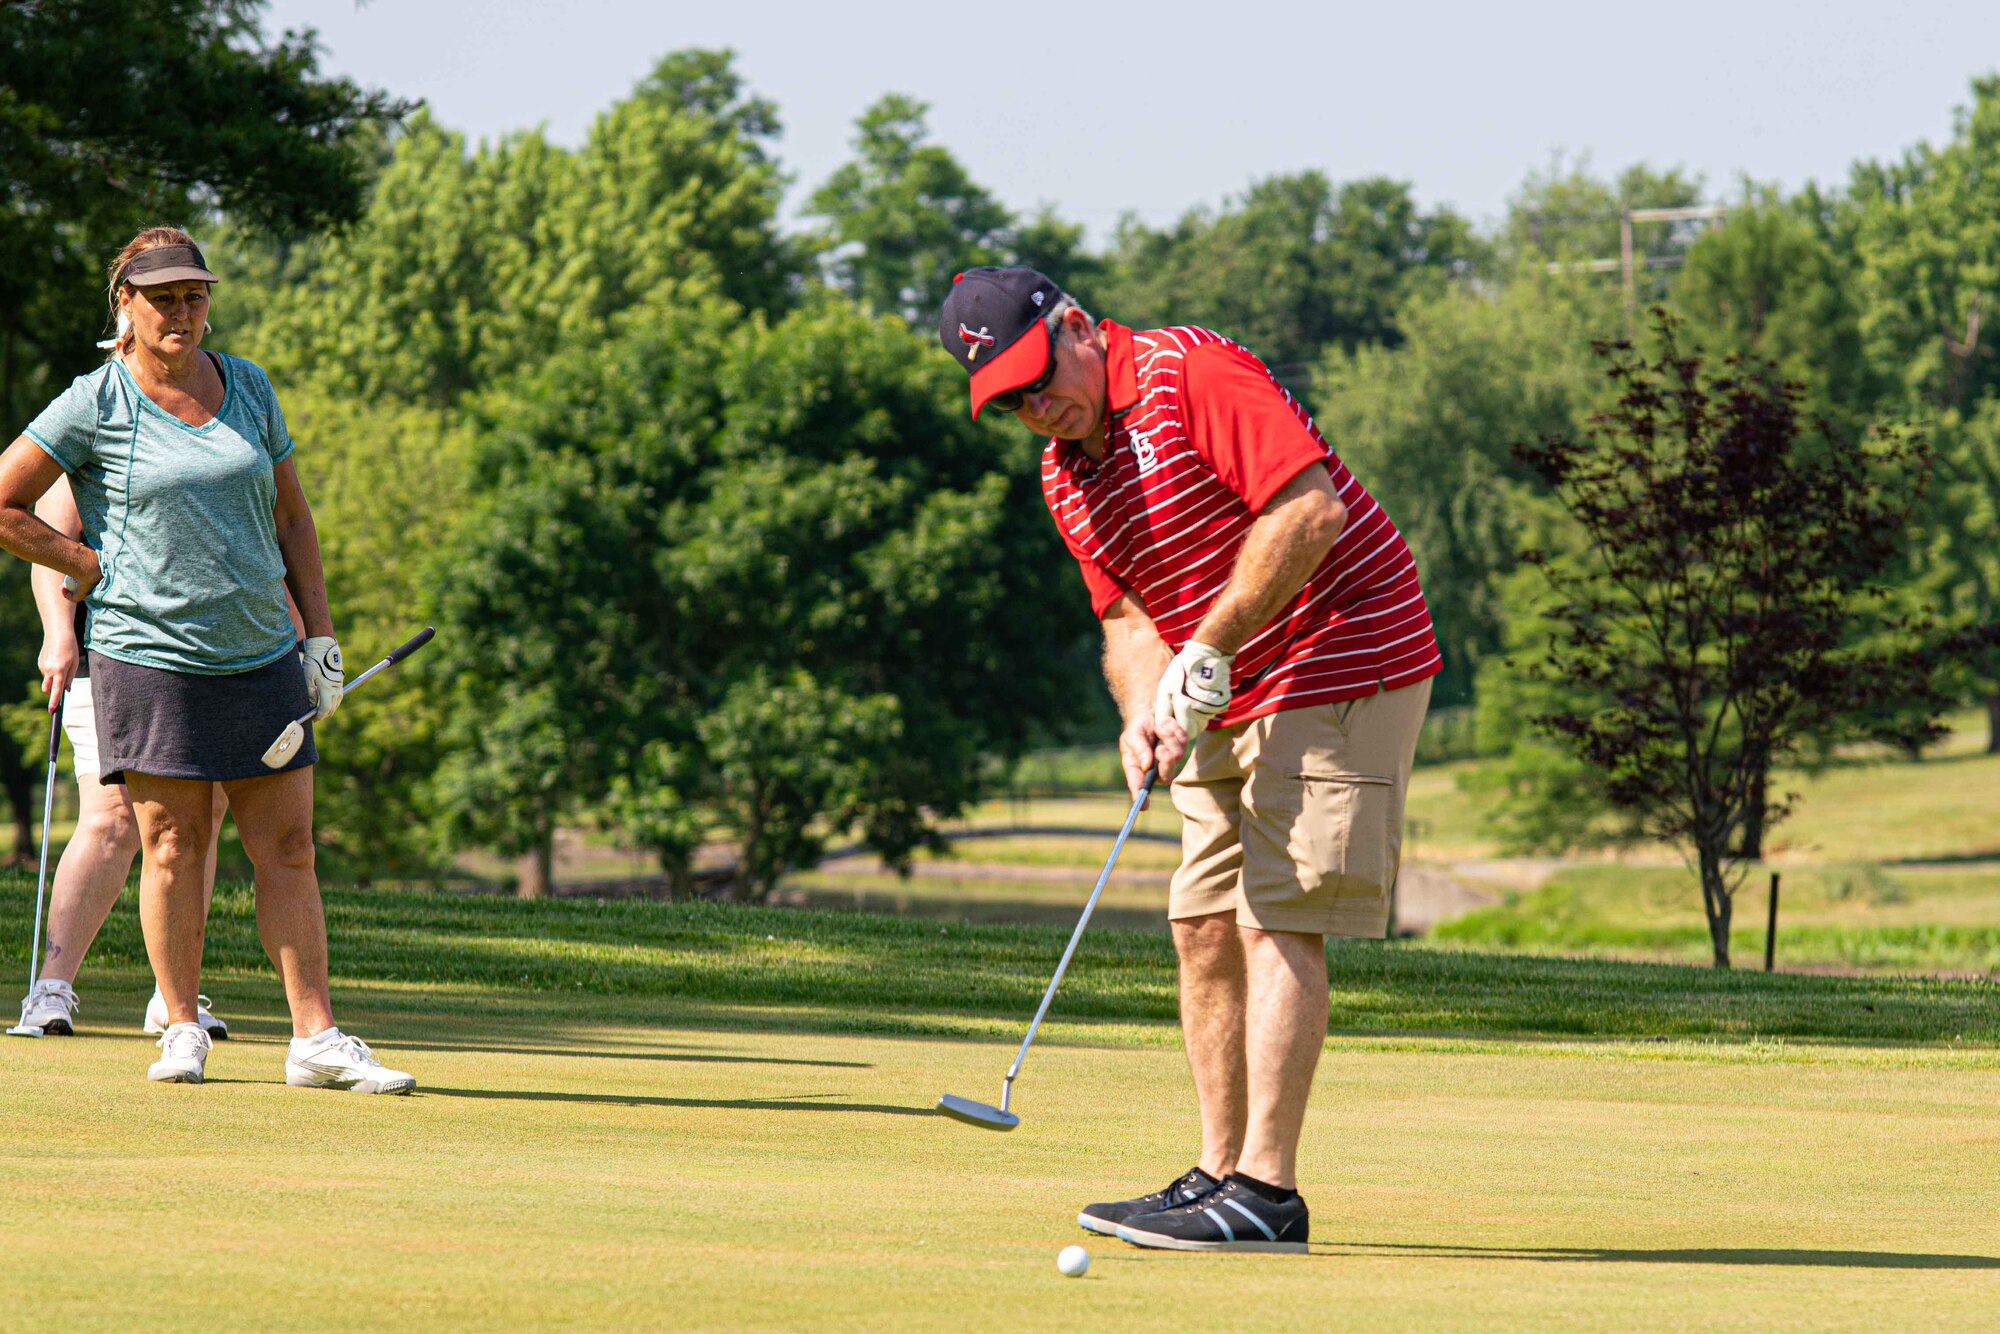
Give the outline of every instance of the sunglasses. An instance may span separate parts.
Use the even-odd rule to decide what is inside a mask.
[[[1055,352],[1055,333],[1044,324],[1044,330],[1049,342],[1049,356],[1044,370],[1037,379],[1023,386],[995,395],[987,400],[987,405],[1006,412],[1016,412],[1023,406],[1027,396],[1041,391],[1052,381],[1057,368]]]

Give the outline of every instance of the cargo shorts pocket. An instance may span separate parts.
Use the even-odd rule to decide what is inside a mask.
[[[1328,892],[1335,898],[1375,898],[1386,894],[1396,874],[1397,849],[1392,826],[1396,785],[1388,776],[1357,773],[1307,771],[1290,776],[1300,791],[1299,817],[1291,829],[1290,851],[1303,890]]]

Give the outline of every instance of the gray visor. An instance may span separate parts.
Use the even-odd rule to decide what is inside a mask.
[[[208,269],[199,248],[191,244],[174,244],[151,249],[134,256],[120,273],[120,283],[141,286],[160,285],[180,281],[219,282],[218,277]]]

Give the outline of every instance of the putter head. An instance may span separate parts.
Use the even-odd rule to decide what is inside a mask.
[[[948,1094],[938,1099],[937,1110],[942,1114],[970,1125],[1001,1132],[1012,1130],[1020,1123],[1020,1117],[990,1105]]]
[[[261,757],[261,761],[266,767],[274,770],[281,768],[296,755],[304,739],[303,727],[299,722],[289,724]]]
[[[39,1026],[17,1025],[7,1029],[6,1034],[10,1036],[34,1038],[38,1039],[45,1037],[45,1030]]]

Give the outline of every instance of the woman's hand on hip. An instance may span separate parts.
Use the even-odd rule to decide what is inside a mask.
[[[86,548],[87,563],[81,575],[74,573],[66,574],[63,583],[63,595],[69,602],[82,604],[102,581],[103,573],[100,554],[94,549]]]

